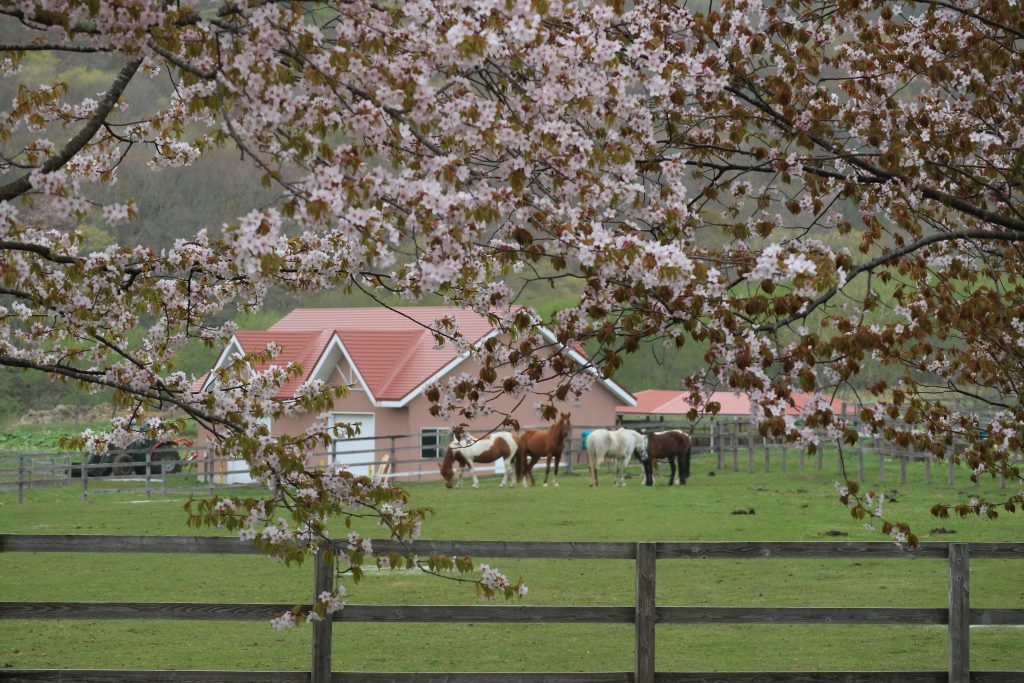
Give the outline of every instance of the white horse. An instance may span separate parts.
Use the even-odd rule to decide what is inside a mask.
[[[500,459],[504,460],[504,475],[499,486],[504,488],[511,474],[511,487],[515,487],[514,465],[512,461],[519,449],[517,439],[509,432],[496,432],[482,438],[465,437],[460,441],[453,442],[446,450],[444,457],[439,467],[447,488],[461,488],[464,473],[467,468],[473,479],[472,488],[479,488],[479,481],[472,463],[485,464],[493,463]],[[453,466],[457,461],[459,465],[457,476]]]
[[[643,434],[629,429],[621,428],[613,431],[605,429],[596,429],[587,436],[586,444],[591,477],[591,486],[598,486],[597,469],[606,458],[615,458],[615,477],[612,485],[620,484],[625,487],[625,472],[631,458],[634,454],[643,461],[647,458],[647,439]]]

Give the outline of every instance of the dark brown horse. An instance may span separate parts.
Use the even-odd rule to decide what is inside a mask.
[[[653,466],[655,460],[668,460],[671,469],[669,485],[673,485],[675,480],[678,466],[679,485],[684,485],[690,474],[690,468],[692,440],[688,434],[679,430],[672,430],[660,432],[647,431],[643,433],[647,438],[647,459],[643,461],[645,472],[645,484],[653,487]]]
[[[543,486],[547,487],[552,458],[555,463],[553,481],[553,486],[557,487],[558,470],[564,447],[564,441],[571,431],[570,414],[561,412],[559,420],[546,430],[528,430],[519,435],[519,450],[522,456],[518,461],[524,469],[523,475],[528,478],[531,484],[536,484],[531,471],[533,467],[541,457],[547,457],[544,482]]]

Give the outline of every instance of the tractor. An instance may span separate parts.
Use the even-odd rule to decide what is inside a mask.
[[[185,438],[180,438],[173,441],[161,441],[153,439],[141,439],[133,442],[126,447],[109,447],[105,452],[92,454],[86,462],[89,477],[142,475],[146,474],[148,457],[151,474],[174,473],[181,471],[181,458],[178,447],[192,447],[192,440]],[[71,477],[82,477],[82,468],[78,466],[71,469]]]

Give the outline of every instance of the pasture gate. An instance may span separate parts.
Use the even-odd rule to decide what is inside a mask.
[[[0,682],[118,682],[136,680],[172,683],[194,682],[309,683],[498,683],[521,681],[528,683],[675,683],[679,682],[740,683],[855,681],[864,680],[906,683],[1004,683],[1024,681],[1024,671],[969,671],[969,625],[1024,625],[1024,609],[971,609],[969,605],[969,559],[1024,559],[1024,543],[925,543],[911,553],[888,543],[779,542],[663,543],[581,542],[420,541],[408,544],[380,540],[372,542],[378,551],[412,551],[420,555],[467,555],[484,558],[634,559],[636,587],[634,605],[595,607],[500,605],[347,605],[332,621],[365,622],[610,623],[635,624],[634,671],[587,673],[428,673],[340,672],[331,670],[331,619],[313,625],[311,672],[226,671],[80,670],[55,669],[35,670],[0,669]],[[731,559],[735,560],[764,558],[947,559],[949,599],[946,608],[722,607],[659,606],[655,604],[656,560]],[[947,671],[902,672],[655,672],[655,624],[727,624],[931,624],[948,626],[949,659]],[[293,607],[289,604],[0,602],[0,619],[183,620],[264,620]],[[73,535],[0,535],[0,552],[258,553],[251,545],[231,538],[189,537],[132,537]],[[313,594],[328,588],[334,569],[321,556],[315,560]]]

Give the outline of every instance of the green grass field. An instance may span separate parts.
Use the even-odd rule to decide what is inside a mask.
[[[560,489],[501,490],[492,477],[478,490],[447,490],[439,483],[408,484],[415,504],[435,507],[423,536],[440,539],[622,541],[883,540],[850,518],[833,491],[835,464],[830,458],[819,473],[808,459],[807,471],[766,474],[714,470],[707,457],[696,460],[687,487],[668,489],[665,469],[653,490],[639,486],[639,468],[626,488],[612,488],[606,474],[599,489],[590,489],[584,476],[562,476]],[[0,621],[0,667],[308,670],[310,655],[309,627],[279,634],[263,623]],[[0,553],[1,600],[108,601],[307,602],[311,592],[311,566],[289,567],[263,557],[115,554],[52,554]],[[619,671],[632,669],[632,625],[337,624],[334,639],[335,670],[452,671]],[[667,560],[658,562],[658,605],[945,607],[947,590],[944,560]],[[657,665],[659,670],[758,671],[945,669],[946,629],[940,626],[667,626],[658,626]],[[0,533],[187,535],[181,497],[142,499],[133,494],[96,496],[83,503],[75,487],[58,490],[30,490],[20,506],[15,492],[0,493]],[[632,561],[498,560],[491,562],[512,576],[522,576],[531,589],[524,605],[632,605],[634,580]],[[887,512],[909,521],[925,541],[1024,541],[1024,520],[1010,515],[997,521],[937,520],[926,512],[931,503],[976,490],[969,482],[951,490],[937,471],[933,486],[923,486],[920,466],[911,467],[911,482],[901,486],[895,462],[886,472]],[[357,586],[349,585],[350,603],[471,604],[479,602],[468,586],[411,572],[373,572]],[[1024,608],[1023,561],[972,561],[971,606]],[[971,659],[973,669],[1024,670],[1024,627],[972,628]],[[999,487],[988,481],[981,489],[997,493]],[[877,460],[866,470],[876,479]]]

